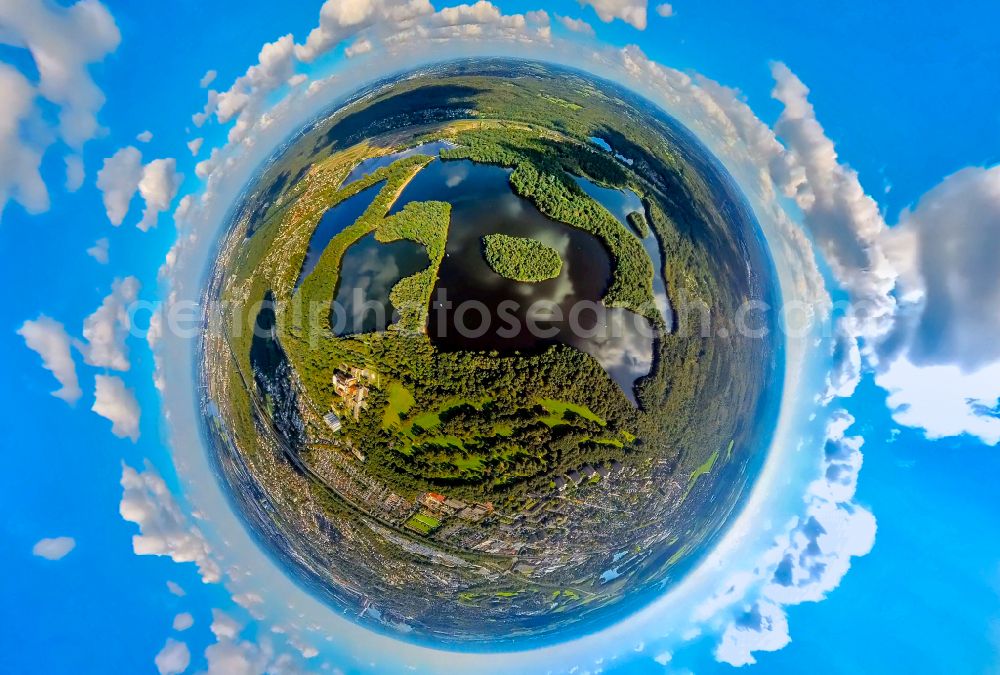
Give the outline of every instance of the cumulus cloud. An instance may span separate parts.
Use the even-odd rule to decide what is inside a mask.
[[[579,0],[582,5],[588,5],[592,6],[601,20],[606,23],[619,19],[639,30],[645,30],[647,23],[647,0]]]
[[[25,341],[26,346],[42,358],[43,367],[51,372],[62,386],[51,394],[73,405],[82,395],[77,376],[75,363],[71,351],[71,340],[62,324],[44,315],[40,315],[35,321],[25,321],[17,332]]]
[[[248,130],[264,105],[268,95],[287,83],[294,73],[295,58],[293,37],[289,34],[271,42],[264,44],[259,53],[257,63],[249,67],[243,75],[237,78],[229,89],[219,92],[210,89],[203,111],[194,116],[194,123],[199,126],[213,114],[221,124],[236,119],[229,133],[229,143],[237,143],[246,139]]]
[[[206,88],[216,79],[217,75],[217,71],[213,69],[209,69],[203,76],[199,82],[199,86],[202,88]]]
[[[66,180],[65,186],[68,192],[75,192],[82,186],[85,179],[85,169],[82,156],[73,154],[68,155],[64,158],[66,169]]]
[[[168,209],[178,191],[183,175],[176,171],[176,160],[171,158],[153,160],[144,167],[142,177],[138,185],[138,189],[145,202],[145,206],[142,218],[138,225],[139,230],[145,231],[157,225],[158,215]]]
[[[167,556],[177,563],[194,562],[205,583],[218,583],[221,579],[221,570],[200,530],[190,522],[156,470],[147,462],[141,472],[123,463],[121,483],[123,492],[119,510],[123,519],[138,525],[140,533],[132,537],[133,549],[137,555]]]
[[[131,145],[118,150],[115,154],[104,160],[103,167],[98,173],[97,186],[101,193],[109,221],[116,226],[120,225],[129,211],[132,200],[137,192],[141,195],[145,206],[138,228],[144,231],[156,226],[159,214],[167,210],[179,190],[183,175],[176,171],[176,160],[172,158],[155,159],[143,166],[141,152]]]
[[[989,168],[967,168],[947,178],[923,196],[912,210],[904,211],[897,226],[887,233],[885,239],[891,260],[902,275],[901,284],[912,310],[904,327],[908,357],[917,365],[956,364],[964,371],[971,372],[1000,360],[1000,341],[996,337],[1000,328],[1000,279],[995,264],[1000,257],[1000,165]]]
[[[918,365],[904,355],[896,359],[877,373],[875,377],[876,383],[888,392],[887,403],[896,422],[911,427],[924,430],[928,438],[934,439],[969,434],[990,445],[1000,444],[1000,418],[996,415],[1000,396],[1000,360],[971,372],[965,371],[958,365]]]
[[[852,392],[859,376],[861,355],[875,371],[875,381],[888,392],[893,415],[899,423],[925,430],[931,439],[968,433],[990,444],[1000,443],[1000,421],[995,414],[1000,400],[1000,344],[994,337],[1000,327],[1000,284],[994,267],[1000,248],[1000,167],[965,169],[945,179],[902,214],[897,225],[888,229],[874,200],[865,193],[854,171],[840,163],[832,142],[825,135],[807,98],[808,89],[782,64],[774,64],[775,97],[786,105],[775,128],[789,150],[773,167],[773,175],[800,208],[805,223],[837,279],[850,296],[852,306],[837,337],[836,363],[831,379],[841,378],[840,395]]]
[[[863,339],[876,340],[887,334],[892,328],[897,308],[894,295],[897,273],[886,256],[880,241],[886,227],[877,204],[864,190],[855,171],[840,162],[833,143],[826,135],[808,98],[809,89],[783,63],[774,63],[771,70],[776,83],[772,95],[785,106],[774,129],[788,150],[771,168],[776,181],[801,210],[805,224],[837,280],[849,294],[853,304],[851,320],[855,325],[853,332]]]
[[[858,476],[862,462],[861,450],[863,438],[845,433],[854,423],[854,418],[844,411],[835,411],[830,418],[820,476],[809,486],[805,498],[805,510],[758,563],[754,573],[735,578],[725,592],[706,602],[700,612],[705,616],[735,604],[736,610],[724,629],[715,653],[718,660],[737,666],[755,663],[754,652],[780,650],[791,640],[784,606],[818,601],[837,586],[849,569],[853,557],[867,555],[874,544],[876,525],[873,515],[854,501]]]
[[[995,413],[1000,402],[1000,344],[994,337],[1000,327],[1000,282],[994,270],[1000,247],[1000,167],[969,167],[947,178],[923,196],[914,207],[903,212],[896,226],[888,229],[875,201],[863,191],[856,172],[840,162],[832,141],[827,138],[808,99],[808,88],[782,64],[774,64],[775,97],[786,106],[775,127],[788,152],[772,155],[771,175],[802,211],[804,223],[841,286],[848,292],[852,305],[838,330],[831,393],[846,395],[854,391],[864,359],[875,372],[875,381],[889,393],[888,401],[897,422],[924,430],[931,439],[968,433],[990,444],[1000,443],[1000,421]]]
[[[756,663],[753,651],[776,651],[785,647],[790,641],[787,618],[783,610],[776,604],[766,601],[757,601],[746,607],[732,623],[724,631],[715,652],[716,659],[734,666],[742,666]]]
[[[219,609],[212,609],[213,621],[209,628],[217,639],[234,639],[238,636],[242,629],[242,625],[231,616]]]
[[[97,240],[94,245],[86,250],[86,253],[93,258],[100,264],[107,264],[109,261],[109,240],[105,236]]]
[[[460,42],[465,40],[511,42],[527,44],[536,43],[548,44],[551,39],[551,21],[546,11],[530,11],[523,14],[505,14],[495,5],[487,0],[480,0],[474,4],[465,4],[444,8],[439,11],[399,25],[389,24],[380,26],[382,41],[391,48],[396,49],[413,44],[424,45],[428,42]]]
[[[567,29],[574,32],[593,37],[596,34],[594,28],[587,22],[581,19],[577,19],[565,16],[557,16],[558,21]]]
[[[131,201],[137,190],[142,176],[142,154],[136,147],[128,146],[120,149],[104,160],[102,169],[98,172],[97,187],[102,193],[102,198],[108,218],[113,225],[117,226],[122,223],[129,210]]]
[[[132,390],[127,388],[121,378],[115,376],[95,375],[95,402],[90,410],[112,422],[112,433],[119,438],[128,438],[135,443],[139,437],[139,425],[141,413],[139,405]]]
[[[187,594],[182,587],[178,584],[172,580],[168,580],[166,583],[169,592],[173,595],[177,597],[183,597]]]
[[[28,125],[37,113],[34,105],[35,91],[31,84],[20,72],[4,63],[0,63],[0,88],[4,93],[3,102],[0,106],[0,217],[9,199],[15,200],[31,214],[47,210],[49,206],[48,192],[39,170],[46,144],[26,142],[22,137],[22,128]]]
[[[164,646],[155,658],[155,665],[160,675],[177,675],[184,672],[188,667],[190,663],[190,650],[185,642],[178,641],[172,638],[168,638]]]
[[[320,12],[319,25],[310,31],[305,42],[295,46],[295,54],[300,61],[310,62],[376,22],[404,23],[418,16],[430,14],[434,11],[429,0],[327,0],[322,6]]]
[[[189,613],[185,612],[186,613],[181,613],[175,616],[172,625],[173,630],[180,632],[187,630],[193,626],[194,622],[193,616]]]
[[[349,58],[367,53],[372,51],[373,47],[372,43],[367,38],[362,38],[357,40],[346,48],[344,54]]]
[[[192,155],[193,156],[197,156],[204,142],[204,138],[199,137],[194,139],[193,139],[187,143],[187,146]]]
[[[674,15],[674,11],[673,6],[669,3],[663,3],[656,6],[656,12],[659,16],[664,18],[668,18]]]
[[[48,209],[48,191],[38,171],[42,157],[58,136],[75,155],[99,130],[97,114],[104,102],[104,95],[91,78],[88,66],[102,60],[119,46],[120,35],[113,18],[103,4],[94,0],[84,0],[68,6],[37,0],[11,0],[0,5],[0,44],[27,51],[34,63],[38,81],[33,83],[15,69],[0,63],[0,89],[5,93],[0,108],[0,215],[8,199],[14,199],[31,213]],[[57,122],[53,128],[35,102],[42,99],[57,110]]]
[[[148,130],[143,130],[145,131],[139,133],[136,137],[136,141],[143,143],[147,143],[151,141],[153,137],[152,132]]]
[[[857,339],[850,331],[845,321],[841,320],[837,322],[836,332],[834,338],[833,362],[830,371],[827,375],[826,390],[822,397],[824,403],[828,404],[835,398],[846,398],[852,396],[861,379],[862,359]]]
[[[205,658],[208,666],[206,675],[263,675],[263,673],[288,674],[305,672],[294,658],[289,654],[277,652],[269,639],[261,636],[255,643],[241,638],[242,624],[221,610],[213,609],[213,621],[210,627],[217,641],[205,649]]]
[[[54,561],[60,560],[70,553],[75,547],[76,543],[75,539],[71,537],[62,536],[53,538],[44,538],[38,541],[32,548],[32,552],[35,556]]]
[[[105,297],[100,307],[84,320],[83,335],[86,343],[79,346],[88,365],[122,371],[129,371],[130,365],[126,340],[131,325],[128,306],[137,299],[140,284],[137,278],[131,276],[113,281],[111,293]]]

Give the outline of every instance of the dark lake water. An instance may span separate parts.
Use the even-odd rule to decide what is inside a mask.
[[[423,246],[411,241],[403,240],[385,243],[378,242],[373,233],[367,235],[348,248],[342,259],[340,276],[331,318],[334,331],[338,336],[383,331],[394,321],[393,309],[389,299],[390,292],[397,282],[428,267],[430,260]]]
[[[496,350],[502,352],[539,349],[555,343],[567,344],[593,355],[631,398],[634,381],[648,373],[652,363],[652,330],[647,320],[627,310],[604,308],[600,302],[611,278],[611,258],[602,243],[590,234],[547,218],[528,201],[514,194],[509,185],[509,169],[465,161],[435,161],[422,170],[405,189],[391,211],[396,212],[412,201],[445,201],[452,204],[452,217],[446,250],[432,304],[428,333],[438,348],[449,350]],[[482,236],[495,232],[535,239],[557,251],[564,262],[559,277],[538,283],[521,283],[498,276],[488,265],[482,253]]]
[[[321,218],[310,239],[306,257],[298,279],[296,283],[296,288],[312,272],[331,239],[362,216],[386,182],[382,181],[341,202],[327,210]]]

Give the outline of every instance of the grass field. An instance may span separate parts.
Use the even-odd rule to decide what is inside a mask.
[[[602,426],[606,426],[606,420],[593,413],[590,409],[580,405],[565,401],[550,399],[544,399],[539,402],[550,414],[542,419],[544,423],[551,427],[566,423],[565,414],[569,412],[583,418],[597,423]]]
[[[392,381],[387,388],[387,406],[383,418],[383,428],[398,427],[401,423],[402,416],[406,414],[416,401],[407,388],[397,381]]]
[[[421,512],[410,517],[405,524],[405,526],[422,534],[426,535],[432,532],[440,526],[440,521],[428,514]]]

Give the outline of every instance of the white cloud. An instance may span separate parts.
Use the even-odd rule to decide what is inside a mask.
[[[142,177],[138,185],[138,189],[145,202],[142,220],[137,224],[140,230],[145,231],[157,225],[159,213],[168,210],[179,189],[183,176],[176,171],[176,160],[172,158],[156,159],[145,166]]]
[[[660,17],[667,18],[674,16],[674,11],[673,6],[669,3],[663,3],[656,6],[656,12]]]
[[[94,245],[86,250],[86,253],[93,258],[99,263],[106,264],[109,262],[109,238],[103,237],[97,240]]]
[[[66,180],[65,186],[68,192],[75,192],[82,186],[85,179],[85,169],[83,159],[80,155],[72,154],[64,157],[66,168]]]
[[[86,344],[81,344],[80,348],[88,365],[122,371],[129,371],[130,365],[126,341],[131,326],[128,306],[137,299],[140,283],[134,276],[113,281],[111,293],[105,297],[100,307],[84,320],[83,333]]]
[[[776,651],[785,647],[790,641],[787,618],[783,610],[775,604],[767,601],[757,601],[749,606],[726,628],[715,651],[716,659],[737,667],[756,663],[753,651]]]
[[[37,114],[34,104],[35,92],[28,80],[15,69],[4,63],[0,63],[0,89],[4,92],[3,103],[0,107],[0,217],[9,199],[15,200],[30,213],[42,212],[49,208],[48,192],[39,172],[39,168],[46,145],[41,143],[30,143],[22,139],[22,128],[28,125]]]
[[[827,388],[822,398],[825,404],[829,403],[835,398],[848,398],[853,394],[861,379],[862,359],[857,339],[851,333],[847,321],[839,320],[836,326],[834,339],[833,364],[827,376]]]
[[[916,365],[906,354],[897,358],[876,374],[876,383],[888,392],[887,402],[896,423],[924,430],[928,438],[934,439],[969,434],[990,445],[1000,444],[1000,419],[996,414],[1000,392],[1000,360],[971,372],[965,371],[957,364],[941,365]]]
[[[647,23],[647,0],[579,0],[582,5],[589,5],[593,7],[601,20],[606,23],[619,19],[640,30],[645,30]]]
[[[192,155],[193,156],[197,156],[204,142],[204,138],[199,137],[194,139],[193,139],[187,143],[187,146]]]
[[[159,214],[167,210],[179,190],[183,175],[176,171],[176,160],[172,158],[155,159],[143,166],[141,152],[133,146],[126,146],[104,161],[103,167],[98,173],[97,187],[101,190],[104,204],[110,222],[116,226],[120,225],[129,211],[133,197],[138,191],[144,202],[143,217],[137,225],[140,230],[145,231],[156,226]]]
[[[991,168],[967,168],[947,178],[923,196],[912,210],[904,211],[897,226],[888,231],[884,240],[891,261],[899,271],[907,305],[898,336],[905,344],[910,360],[920,365],[956,364],[969,373],[1000,360],[1000,341],[996,337],[1000,329],[1000,276],[996,272],[996,263],[1000,256],[1000,169],[999,165]],[[899,345],[884,345],[882,353]]]
[[[178,584],[172,580],[168,580],[166,583],[169,592],[173,595],[177,597],[183,597],[187,594],[182,587]]]
[[[280,675],[306,672],[290,654],[277,654],[270,640],[266,637],[259,637],[257,643],[241,639],[242,625],[226,613],[214,608],[211,629],[217,640],[205,649],[205,657],[208,666],[206,675],[262,675],[266,673]],[[306,647],[302,651],[316,651]]]
[[[31,53],[39,74],[38,92],[44,97],[59,106],[59,134],[68,145],[77,149],[87,140],[93,137],[98,129],[96,114],[104,102],[104,96],[89,76],[88,65],[100,61],[119,45],[120,35],[113,18],[102,3],[92,0],[83,0],[66,8],[38,0],[13,0],[0,6],[0,22],[4,29],[0,39],[7,44],[25,48]]]
[[[25,341],[27,347],[41,356],[44,368],[52,373],[62,386],[51,394],[73,405],[82,395],[77,376],[75,363],[71,351],[71,341],[62,324],[44,315],[40,315],[35,321],[25,321],[17,332]]]
[[[138,188],[142,175],[142,154],[136,147],[128,146],[118,150],[110,157],[105,159],[102,168],[98,173],[97,186],[101,192],[108,218],[113,225],[117,226],[122,223],[129,210],[130,203]]]
[[[904,211],[896,227],[887,228],[874,200],[861,187],[856,172],[839,163],[833,144],[825,135],[808,100],[808,89],[782,64],[774,64],[775,96],[786,106],[775,128],[790,150],[772,172],[803,212],[804,221],[837,279],[854,303],[846,320],[846,335],[838,335],[838,356],[849,360],[837,366],[833,375],[848,373],[845,394],[854,390],[862,355],[876,372],[876,382],[889,393],[888,402],[898,423],[925,430],[930,439],[969,433],[992,445],[1000,442],[1000,419],[995,415],[1000,399],[1000,343],[994,337],[1000,329],[1000,314],[991,310],[1000,305],[1000,279],[994,269],[1000,250],[1000,167],[965,169],[947,178],[922,197],[914,209]],[[848,343],[852,335],[861,345]]]
[[[494,41],[513,42],[527,44],[535,43],[548,44],[551,39],[551,21],[546,11],[533,11],[522,14],[503,14],[497,6],[486,0],[480,0],[474,4],[466,4],[443,8],[439,11],[399,25],[387,24],[378,26],[382,41],[391,47],[397,47],[416,44],[422,47],[429,42]]]
[[[886,226],[877,204],[864,190],[855,171],[840,162],[833,143],[825,134],[808,99],[809,89],[782,63],[774,63],[771,68],[776,84],[771,95],[785,105],[774,129],[787,147],[787,153],[772,165],[772,174],[787,196],[792,197],[802,213],[805,224],[837,280],[849,294],[853,304],[853,333],[870,341],[877,339],[891,331],[897,308],[893,292],[898,274],[887,259],[880,242]]]
[[[308,75],[302,73],[298,73],[288,78],[287,84],[291,87],[296,87],[304,83],[309,79]]]
[[[95,401],[91,410],[112,422],[112,433],[119,438],[129,438],[135,443],[139,437],[140,408],[132,390],[126,388],[124,382],[117,376],[95,375]]]
[[[193,626],[194,622],[193,616],[189,613],[185,612],[186,613],[181,613],[175,616],[172,625],[173,630],[180,632],[186,631]]]
[[[321,6],[319,25],[310,32],[304,44],[295,46],[295,54],[299,60],[306,62],[312,61],[374,23],[404,24],[417,17],[430,14],[434,11],[432,6],[428,0],[328,0]]]
[[[213,69],[209,69],[203,76],[199,82],[199,86],[202,88],[206,88],[216,79],[217,75],[217,71]]]
[[[360,38],[345,49],[345,55],[349,58],[367,53],[372,51],[373,45],[368,39]]]
[[[79,153],[84,143],[95,136],[99,129],[96,116],[104,102],[104,96],[89,74],[89,65],[101,61],[119,45],[120,35],[113,18],[104,6],[95,0],[83,0],[67,7],[40,0],[11,0],[0,5],[0,44],[27,51],[33,60],[38,79],[36,85],[31,83],[15,69],[0,63],[0,91],[5,92],[0,108],[0,215],[8,199],[14,199],[30,212],[39,212],[48,209],[48,191],[38,171],[41,158],[58,136],[75,155]],[[52,126],[35,103],[40,97],[57,110],[57,123]]]
[[[139,133],[136,137],[136,141],[143,143],[147,143],[151,141],[153,137],[153,133],[149,130],[145,130]]]
[[[705,616],[734,603],[737,609],[725,628],[716,651],[717,659],[736,666],[754,663],[753,652],[781,650],[790,640],[789,627],[783,606],[818,601],[840,584],[850,567],[852,557],[868,555],[874,543],[876,524],[873,515],[854,501],[858,476],[862,462],[861,447],[864,441],[861,437],[845,435],[855,419],[844,411],[835,411],[830,417],[820,476],[809,486],[805,498],[805,510],[762,558],[752,574],[742,576],[728,585],[727,591],[706,603],[702,611]]]
[[[54,561],[60,560],[70,553],[76,546],[75,538],[62,536],[54,538],[44,538],[38,541],[33,547],[32,552],[35,556]]]
[[[566,28],[571,31],[592,37],[596,34],[594,28],[587,22],[585,20],[573,18],[565,16],[557,16],[558,21]]]
[[[189,522],[167,486],[155,469],[147,461],[144,471],[140,472],[123,463],[121,483],[123,490],[120,513],[124,520],[138,524],[140,533],[133,536],[133,549],[136,555],[150,555],[167,556],[179,563],[194,562],[205,583],[218,583],[221,579],[221,570],[200,530]]]
[[[178,675],[186,670],[190,663],[190,650],[185,642],[178,641],[172,638],[168,638],[164,646],[155,658],[155,665],[160,675]]]
[[[217,609],[212,609],[213,621],[210,627],[211,632],[215,635],[217,639],[236,639],[242,629],[242,625],[227,613]]]
[[[288,84],[294,74],[295,58],[293,37],[289,34],[263,46],[258,55],[258,62],[237,79],[229,89],[221,92],[210,90],[203,110],[193,117],[196,126],[200,126],[213,114],[220,123],[228,123],[235,118],[235,123],[230,129],[227,142],[234,144],[245,142],[252,145],[253,139],[249,133],[262,108],[266,107],[267,98],[271,93]]]

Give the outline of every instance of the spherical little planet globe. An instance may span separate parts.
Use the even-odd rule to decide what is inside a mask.
[[[751,302],[777,304],[773,269],[756,222],[730,175],[684,127],[634,93],[575,71],[527,61],[478,59],[430,67],[376,83],[334,106],[280,147],[247,187],[220,239],[205,293],[211,309],[198,356],[206,438],[219,479],[256,540],[291,577],[352,621],[417,642],[471,648],[558,640],[612,624],[660,596],[703,558],[740,509],[761,467],[774,422],[784,369],[775,330],[742,331],[740,308]]]

